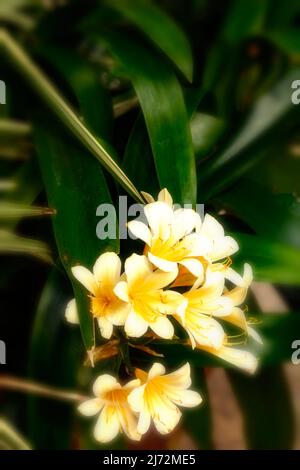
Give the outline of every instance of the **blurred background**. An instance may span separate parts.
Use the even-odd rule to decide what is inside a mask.
[[[90,263],[105,247],[96,238],[96,207],[102,202],[118,203],[118,196],[126,193],[90,154],[89,140],[82,138],[77,121],[67,110],[74,110],[77,117],[108,150],[138,188],[155,194],[166,185],[177,202],[193,202],[204,203],[207,211],[218,216],[227,229],[235,234],[241,246],[241,253],[234,261],[241,265],[246,259],[254,266],[255,278],[248,304],[249,315],[254,317],[264,340],[260,369],[255,377],[249,377],[214,360],[195,367],[196,381],[206,397],[206,404],[197,412],[187,413],[179,428],[166,438],[152,432],[139,444],[139,448],[156,449],[300,449],[300,365],[292,363],[292,342],[300,338],[300,104],[292,103],[293,83],[300,78],[300,0],[156,0],[98,0],[0,0],[0,99],[0,199],[0,340],[5,343],[6,357],[0,367],[0,448],[69,449],[101,448],[91,438],[92,423],[77,417],[73,400],[57,396],[55,389],[87,393],[94,373],[84,364],[85,354],[79,329],[65,324],[64,309],[73,292],[67,276],[69,263],[82,259]],[[121,243],[121,253],[124,257],[133,249],[129,240]],[[47,397],[41,397],[42,391],[31,387],[33,382],[48,387]],[[137,448],[119,439],[111,448]],[[186,179],[196,168],[196,178]]]

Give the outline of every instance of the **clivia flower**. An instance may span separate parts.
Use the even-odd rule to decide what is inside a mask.
[[[201,256],[205,256],[206,252],[210,248],[206,238],[194,231],[201,221],[200,216],[193,209],[180,209],[174,210],[171,203],[171,197],[169,194],[168,203],[161,200],[147,204],[144,209],[149,227],[142,222],[134,220],[128,223],[129,230],[138,238],[144,241],[147,245],[146,254],[153,265],[163,271],[167,272],[174,271],[179,265],[184,267],[196,277],[203,277],[203,264],[197,259]]]
[[[159,270],[153,271],[151,264],[146,256],[141,256],[134,254],[125,261],[125,267],[126,281],[120,281],[116,286],[114,290],[115,294],[124,302],[129,306],[129,312],[125,322],[124,328],[127,335],[133,337],[140,337],[145,334],[149,326],[156,335],[166,339],[171,339],[174,334],[174,327],[166,315],[174,315],[185,304],[185,300],[182,295],[177,292],[163,289],[175,280],[177,273],[177,269],[170,272],[163,272]]]
[[[99,417],[96,423],[94,431],[94,436],[96,440],[105,443],[110,441],[116,437],[120,432],[124,432],[131,440],[140,440],[141,436],[137,431],[137,420],[128,403],[128,396],[136,386],[140,384],[140,380],[133,380],[129,382],[124,386],[121,386],[119,382],[111,375],[105,374],[97,378],[93,386],[93,392],[96,397],[88,400],[80,404],[78,408],[79,412],[87,417],[99,414]]]
[[[179,313],[176,317],[188,334],[193,348],[195,348],[197,344],[211,347],[218,348],[222,345],[224,341],[225,333],[220,323],[213,318],[214,315],[225,315],[232,310],[232,304],[231,300],[223,295],[224,287],[224,277],[219,273],[213,273],[208,270],[206,273],[206,282],[199,288],[190,290],[183,294],[187,302],[186,308]]]
[[[166,434],[172,431],[178,423],[181,416],[181,412],[178,407],[194,407],[200,404],[202,401],[200,394],[188,389],[191,385],[190,370],[190,366],[188,363],[172,373],[166,374],[165,367],[158,363],[154,363],[150,369],[148,374],[140,369],[135,369],[136,377],[140,380],[141,385],[136,387],[128,396],[128,400],[131,407],[135,412],[139,413],[137,428],[138,433],[143,434],[147,432],[150,426],[152,420],[157,430],[162,434]]]
[[[226,235],[221,224],[210,215],[206,215],[202,223],[200,216],[192,209],[175,209],[171,196],[166,189],[160,191],[157,202],[148,193],[143,193],[146,200],[145,213],[150,227],[136,220],[128,223],[130,231],[146,243],[143,255],[133,254],[125,260],[125,272],[121,275],[121,262],[116,253],[104,253],[97,259],[92,272],[82,266],[72,267],[72,274],[88,289],[90,300],[90,312],[97,320],[103,337],[109,339],[115,332],[113,355],[119,355],[119,345],[128,338],[140,338],[148,332],[149,341],[154,343],[157,337],[170,341],[174,336],[174,321],[178,322],[189,337],[188,341],[179,333],[178,342],[209,353],[251,373],[256,370],[258,361],[252,353],[236,346],[250,337],[261,343],[259,335],[249,324],[242,306],[253,278],[251,266],[245,263],[242,276],[231,267],[231,257],[238,249],[238,245],[232,237]],[[135,369],[136,378],[123,386],[113,377],[107,374],[99,377],[94,384],[94,392],[97,397],[80,404],[79,411],[88,416],[100,413],[95,429],[95,439],[107,443],[121,431],[131,439],[138,440],[146,433],[152,421],[159,433],[166,434],[173,430],[182,416],[179,407],[194,407],[202,402],[200,394],[191,390],[190,367],[188,363],[174,372],[167,374],[163,365],[155,362],[147,374],[139,368]],[[66,307],[66,319],[72,323],[78,323],[78,315],[74,298]],[[128,346],[153,354],[157,353],[144,343],[132,340]],[[231,337],[226,331],[226,325],[230,324],[242,331]],[[114,326],[122,327],[124,331],[113,332]],[[227,280],[235,287],[228,289]],[[106,343],[100,347],[102,355],[104,350]],[[181,287],[180,292],[176,291],[176,287]]]
[[[105,338],[110,339],[112,335],[114,325],[119,326],[124,324],[128,314],[129,310],[128,304],[123,302],[120,298],[115,295],[114,290],[116,284],[120,281],[121,267],[121,261],[117,254],[112,252],[108,252],[101,255],[96,261],[93,268],[93,272],[82,266],[76,266],[71,269],[74,276],[90,293],[90,310],[93,316],[97,320],[101,334]],[[74,300],[73,303],[69,304],[66,312],[67,318],[75,320],[76,316],[74,309]]]

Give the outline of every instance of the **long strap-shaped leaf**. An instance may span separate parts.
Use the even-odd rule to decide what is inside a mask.
[[[152,41],[172,60],[185,75],[188,80],[192,82],[193,74],[193,62],[191,48],[187,39],[176,23],[158,7],[152,2],[148,0],[111,0],[107,2],[110,7],[115,9],[134,24]]]
[[[69,129],[74,135],[102,164],[124,188],[134,199],[141,203],[144,202],[142,197],[133,184],[119,167],[111,156],[112,150],[106,143],[93,135],[87,127],[83,124],[78,116],[60,94],[50,80],[45,76],[41,70],[31,59],[17,42],[4,30],[0,30],[0,47],[15,67],[29,83],[35,91],[52,110],[56,115]]]
[[[121,66],[118,71],[130,78],[137,94],[145,118],[158,176],[160,187],[167,187],[173,196],[175,202],[181,204],[187,203],[196,204],[196,168],[188,117],[182,89],[172,69],[160,56],[155,50],[144,46],[142,40],[134,40],[128,35],[118,32],[105,32],[95,39],[103,40],[120,62]],[[140,164],[143,164],[143,155],[141,155]]]

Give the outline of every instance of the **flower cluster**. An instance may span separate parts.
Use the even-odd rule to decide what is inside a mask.
[[[202,400],[198,393],[189,389],[191,384],[190,373],[190,367],[188,363],[173,373],[165,374],[165,369],[160,363],[154,363],[148,374],[142,370],[136,369],[136,379],[130,381],[123,386],[113,376],[105,374],[99,377],[94,383],[93,390],[96,397],[82,403],[79,407],[79,411],[86,416],[92,416],[100,413],[98,420],[95,427],[94,435],[97,440],[104,443],[113,439],[122,430],[131,440],[140,440],[141,436],[147,432],[152,420],[157,430],[164,435],[171,432],[177,424],[181,416],[178,406],[187,407],[197,406]]]
[[[257,360],[250,352],[234,347],[234,342],[226,333],[224,324],[231,324],[240,329],[244,338],[248,335],[259,341],[258,333],[250,327],[242,307],[252,280],[252,269],[245,263],[243,276],[232,269],[230,256],[238,250],[238,245],[232,237],[225,235],[223,226],[214,218],[206,213],[204,220],[192,209],[175,209],[170,195],[165,188],[159,194],[157,202],[148,194],[144,194],[148,202],[144,209],[148,225],[136,220],[128,223],[129,230],[146,244],[142,255],[133,254],[126,260],[123,274],[121,268],[121,261],[117,254],[110,252],[102,254],[97,260],[91,272],[83,266],[74,266],[72,272],[75,277],[90,293],[90,312],[96,320],[103,338],[111,339],[115,327],[123,327],[127,337],[139,338],[146,334],[170,340],[174,337],[174,323],[180,324],[187,335],[186,344],[193,348],[201,349],[250,372],[256,370]],[[189,364],[167,376],[162,365],[154,364],[148,375],[144,371],[136,370],[136,379],[122,387],[112,376],[102,376],[95,382],[94,391],[98,397],[81,405],[80,410],[85,414],[91,415],[101,410],[99,423],[96,427],[96,438],[103,442],[110,439],[122,428],[130,438],[136,439],[149,428],[151,417],[159,432],[166,433],[173,429],[181,415],[176,405],[194,406],[200,403],[200,396],[194,392],[185,390],[190,386]],[[76,304],[74,298],[67,307],[66,316],[70,322],[77,322]],[[133,424],[139,415],[137,425]],[[228,280],[232,287],[227,287]]]

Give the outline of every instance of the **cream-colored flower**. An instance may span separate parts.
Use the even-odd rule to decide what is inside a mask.
[[[174,271],[179,263],[198,278],[203,278],[203,264],[196,258],[206,255],[207,251],[211,247],[206,237],[202,236],[201,233],[195,233],[195,229],[201,222],[200,216],[193,209],[180,209],[174,210],[171,197],[167,190],[162,190],[158,201],[147,204],[144,209],[149,226],[139,221],[132,221],[128,223],[128,227],[133,234],[145,242],[147,246],[147,255],[152,264],[163,271],[167,272]]]
[[[223,227],[215,218],[208,214],[206,214],[202,223],[200,220],[196,229],[196,232],[201,235],[206,242],[207,249],[205,257],[208,262],[213,263],[224,259],[229,257],[235,253],[239,248],[237,243],[231,236],[226,236]]]
[[[190,370],[190,366],[187,362],[183,367],[170,374],[165,374],[165,369],[163,365],[155,363],[151,368],[148,374],[140,369],[136,369],[136,377],[141,381],[141,385],[133,390],[128,396],[128,400],[131,407],[135,412],[139,413],[139,418],[137,427],[137,431],[141,434],[146,433],[149,428],[152,419],[157,430],[162,434],[166,434],[172,431],[178,423],[181,416],[181,412],[177,406],[188,407],[193,407],[199,405],[202,401],[201,396],[197,392],[187,389],[191,386]]]
[[[153,272],[151,264],[146,256],[141,256],[134,254],[126,260],[125,265],[126,281],[120,281],[116,286],[114,290],[115,294],[131,308],[125,322],[125,331],[129,337],[139,337],[146,333],[149,326],[159,337],[168,339],[172,338],[174,334],[174,329],[172,324],[166,315],[173,315],[185,302],[184,298],[179,293],[169,290],[163,291],[163,288],[169,285],[175,278],[177,274],[177,268],[172,272],[164,272],[157,270]]]
[[[97,378],[93,386],[93,392],[96,397],[86,401],[79,405],[78,409],[80,413],[86,416],[94,416],[100,413],[94,431],[94,436],[97,441],[104,443],[111,441],[117,436],[119,432],[123,432],[131,439],[136,440],[140,440],[141,436],[137,431],[137,420],[128,403],[128,396],[135,388],[140,385],[140,380],[135,380],[131,381],[122,387],[112,375],[104,374]]]
[[[183,294],[188,303],[185,309],[180,311],[180,315],[176,314],[176,318],[187,332],[189,336],[192,347],[204,350],[248,371],[252,372],[256,369],[257,361],[255,357],[249,352],[231,347],[229,339],[225,332],[220,320],[230,323],[242,329],[245,335],[251,336],[256,340],[261,342],[259,335],[254,329],[249,327],[245,314],[242,309],[238,307],[245,299],[247,291],[252,279],[252,271],[250,265],[245,265],[243,279],[242,287],[236,287],[229,291],[225,292],[225,280],[223,275],[219,272],[212,271],[208,268],[206,272],[206,280],[202,287],[195,289],[193,288],[189,291]]]
[[[208,268],[212,271],[219,272],[227,279],[236,285],[242,285],[243,280],[240,275],[235,272],[231,267],[230,256],[237,252],[239,248],[237,242],[230,236],[226,236],[223,227],[215,218],[206,213],[203,222],[199,218],[196,229],[196,233],[200,235],[206,249],[204,254],[198,258],[198,261],[202,263],[204,274]],[[189,272],[184,266],[180,266],[178,276],[173,286],[174,287],[194,285],[199,286],[200,284],[201,278],[197,278],[191,271]]]
[[[90,309],[92,314],[97,320],[100,329],[101,335],[105,338],[109,339],[112,334],[114,325],[119,326],[124,324],[128,314],[129,310],[128,304],[124,302],[114,294],[115,285],[120,281],[121,266],[121,262],[117,254],[112,252],[108,252],[101,255],[94,264],[93,272],[82,266],[76,266],[71,269],[74,276],[90,293]]]
[[[187,302],[186,309],[181,309],[176,318],[188,333],[193,349],[198,345],[212,347],[216,349],[220,348],[224,342],[225,338],[225,333],[220,323],[213,318],[213,316],[224,316],[232,311],[233,306],[231,299],[227,298],[223,295],[224,287],[224,277],[219,273],[214,273],[208,270],[206,271],[206,280],[202,287],[196,289],[192,289],[183,295]]]

